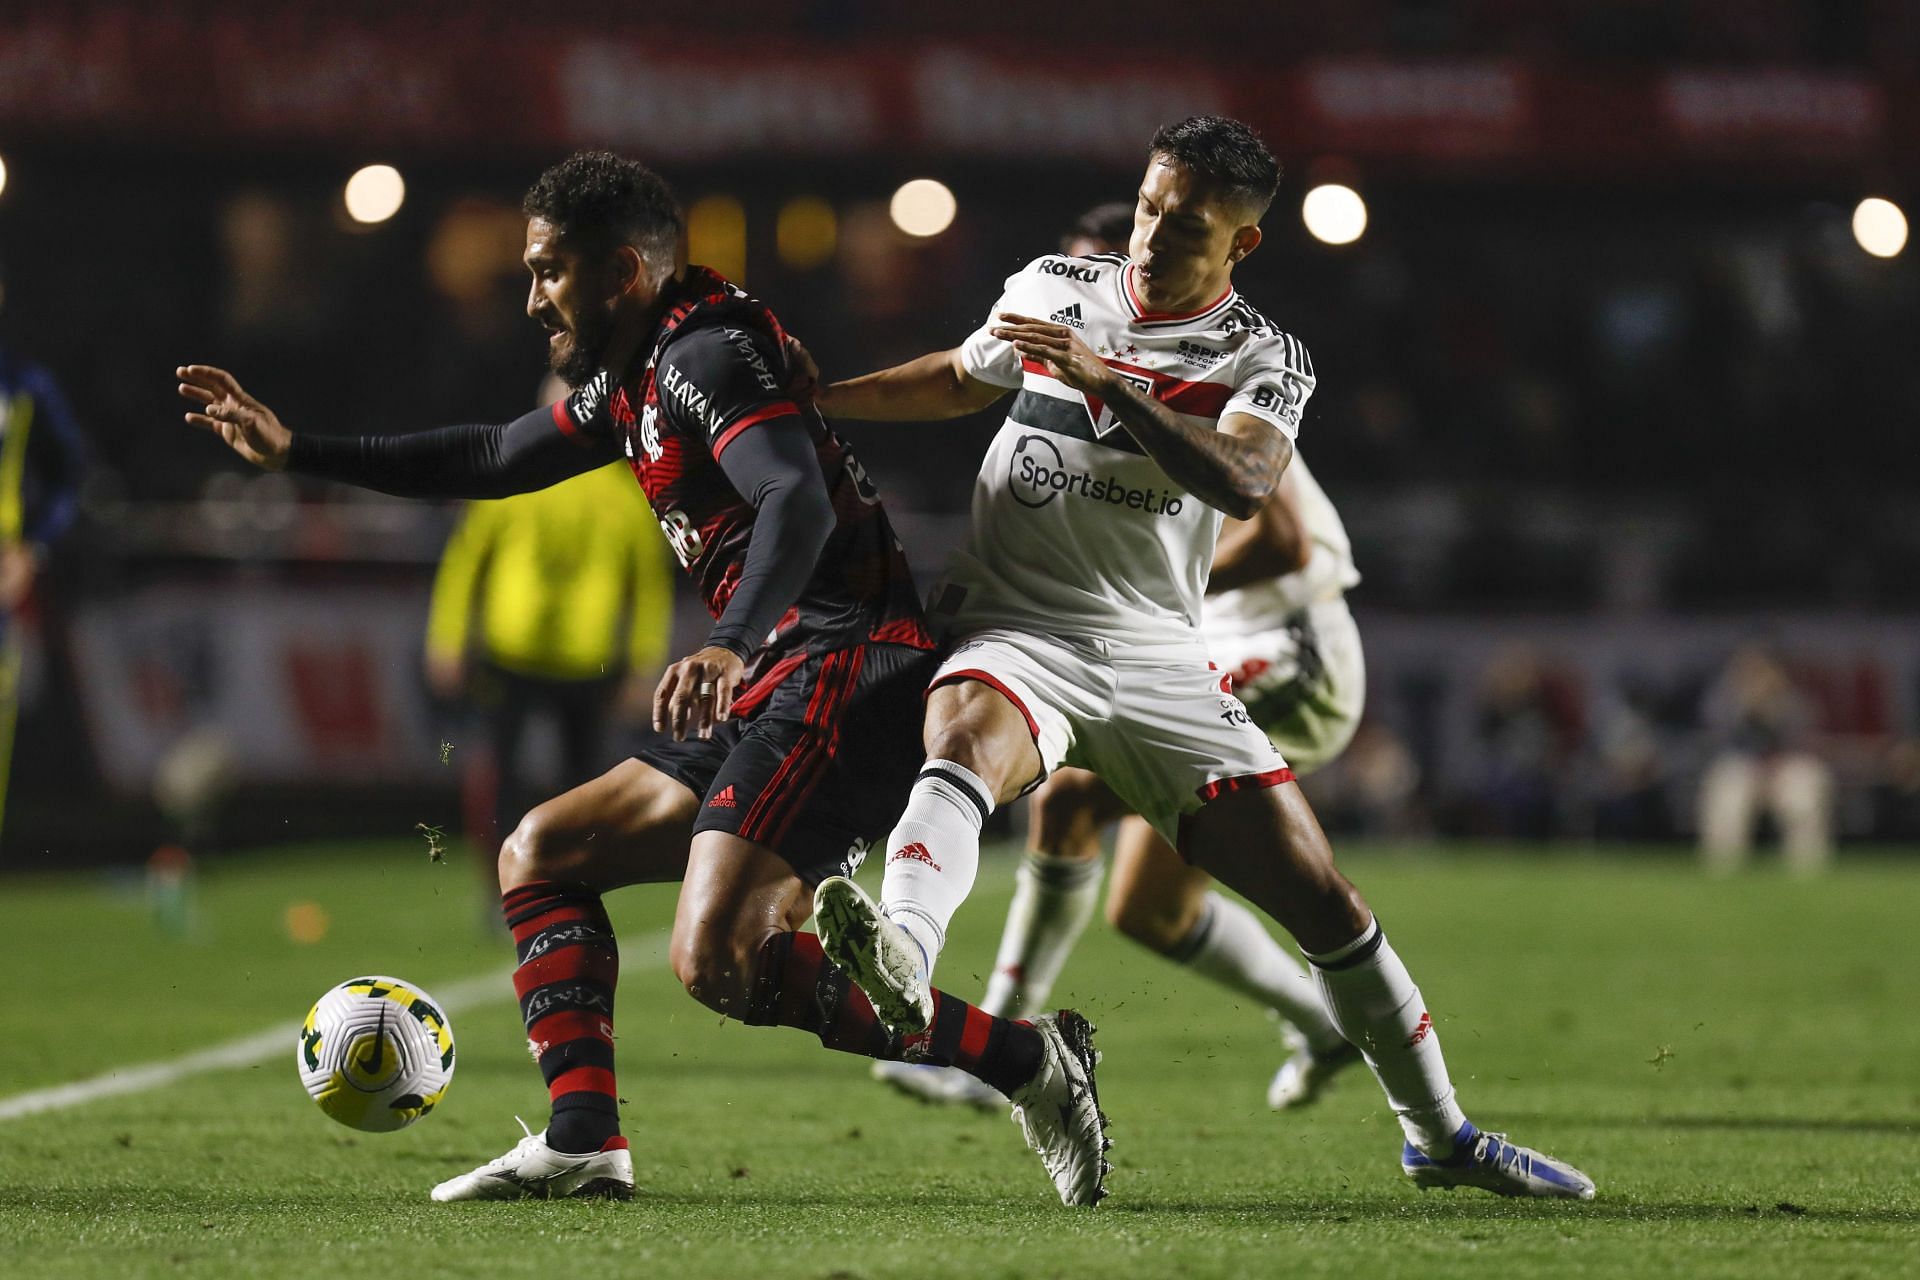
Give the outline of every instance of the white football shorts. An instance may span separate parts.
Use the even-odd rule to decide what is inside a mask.
[[[1292,781],[1293,773],[1280,751],[1254,721],[1198,638],[1180,644],[1116,645],[1097,638],[1053,638],[1015,630],[989,628],[962,632],[929,687],[973,678],[998,690],[1023,712],[1049,774],[1063,763],[1095,771],[1119,797],[1179,848],[1182,819],[1222,793]]]
[[[1288,615],[1281,626],[1249,632],[1203,624],[1203,635],[1212,656],[1255,721],[1302,777],[1332,761],[1349,744],[1360,722],[1365,703],[1365,666],[1358,628],[1343,598],[1304,607]]]

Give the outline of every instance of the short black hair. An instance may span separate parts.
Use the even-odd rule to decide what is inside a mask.
[[[596,249],[609,249],[622,244],[631,245],[656,266],[675,262],[682,224],[680,209],[667,182],[643,164],[605,151],[583,151],[575,153],[544,171],[524,196],[522,211],[529,218],[538,218],[553,224],[563,239],[579,241]]]
[[[1091,239],[1110,245],[1124,246],[1130,238],[1134,221],[1135,206],[1133,202],[1112,202],[1099,205],[1082,214],[1073,224],[1065,240],[1069,242],[1081,238]]]
[[[1149,158],[1169,157],[1248,207],[1257,217],[1265,212],[1277,192],[1282,168],[1256,132],[1246,124],[1228,117],[1206,115],[1192,117],[1160,127],[1150,143]]]

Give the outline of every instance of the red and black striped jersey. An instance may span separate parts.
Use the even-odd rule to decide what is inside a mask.
[[[757,510],[734,486],[717,460],[741,433],[788,416],[800,419],[812,441],[837,522],[803,591],[754,660],[754,675],[784,657],[873,641],[933,648],[907,562],[875,488],[855,456],[812,405],[798,404],[783,393],[785,331],[769,308],[704,267],[689,267],[647,357],[619,379],[605,371],[553,406],[554,422],[567,434],[589,441],[617,438],[682,566],[693,576],[714,619],[721,618],[741,577]]]

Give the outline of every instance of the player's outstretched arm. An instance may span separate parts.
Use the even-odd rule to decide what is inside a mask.
[[[1249,414],[1231,413],[1220,419],[1217,430],[1191,423],[1159,401],[1143,393],[1100,360],[1072,328],[1004,311],[992,335],[1013,345],[1023,358],[1045,363],[1062,383],[1103,401],[1144,450],[1174,480],[1205,503],[1237,519],[1250,519],[1260,510],[1292,459],[1292,443],[1277,428]]]
[[[1008,393],[1008,389],[979,380],[964,370],[959,349],[931,353],[902,364],[844,381],[817,385],[813,398],[822,410],[838,418],[865,420],[924,421],[953,419],[981,410]]]
[[[268,407],[245,391],[231,374],[214,366],[191,365],[178,368],[180,396],[201,407],[184,415],[189,424],[217,433],[238,455],[267,470],[291,470],[408,497],[495,498],[546,487],[617,459],[620,449],[611,436],[564,433],[554,412],[543,407],[509,423],[454,426],[392,436],[329,436],[291,432]]]
[[[1295,473],[1291,468],[1252,519],[1230,521],[1223,527],[1216,548],[1206,592],[1215,594],[1282,577],[1304,568],[1311,554],[1311,543],[1297,505]]]

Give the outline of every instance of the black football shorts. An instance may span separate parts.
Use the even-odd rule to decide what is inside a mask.
[[[640,760],[678,780],[703,798],[693,831],[723,831],[774,849],[809,886],[832,874],[852,875],[871,844],[884,839],[899,817],[924,755],[921,735],[924,691],[938,664],[938,653],[894,644],[870,643],[798,656],[784,675],[748,686],[752,698],[708,738],[676,742],[664,734],[652,734],[635,754]]]

